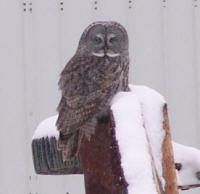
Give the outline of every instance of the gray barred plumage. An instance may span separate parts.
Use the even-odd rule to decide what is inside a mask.
[[[113,22],[95,22],[88,27],[82,34],[77,51],[73,58],[67,64],[61,74],[59,82],[59,86],[61,90],[61,99],[58,108],[59,116],[56,124],[58,129],[60,132],[60,136],[58,144],[58,148],[63,151],[63,160],[68,160],[76,155],[76,154],[84,134],[89,139],[94,132],[98,119],[108,114],[109,105],[113,96],[119,91],[128,91],[128,75],[129,67],[128,44],[128,36],[126,30],[119,23]]]

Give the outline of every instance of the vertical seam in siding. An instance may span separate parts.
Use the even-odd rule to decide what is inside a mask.
[[[197,133],[196,145],[200,146],[199,143],[198,139],[200,138],[199,127],[200,129],[199,116],[200,116],[199,111],[200,105],[199,96],[200,98],[199,91],[199,85],[198,87],[199,81],[199,70],[200,70],[198,66],[197,55],[197,12],[196,1],[192,0],[194,5],[193,8],[193,22],[192,20],[193,28],[192,30],[193,34],[193,64],[194,72],[195,78],[194,76],[196,97],[195,102],[196,100],[195,105],[196,113],[195,117],[196,123],[196,135]]]

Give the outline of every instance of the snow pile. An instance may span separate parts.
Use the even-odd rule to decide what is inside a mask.
[[[183,185],[200,184],[200,150],[187,146],[186,146],[173,142],[173,146],[175,161],[175,163],[181,163],[182,167],[180,171],[177,172],[178,176],[178,185]]]
[[[41,122],[35,131],[35,132],[32,139],[39,139],[45,137],[56,137],[57,140],[59,137],[59,131],[57,130],[56,123],[58,116],[59,115],[55,115],[55,116],[50,117]]]
[[[130,92],[120,92],[114,97],[111,108],[113,112],[116,128],[115,127],[116,133],[116,138],[118,142],[121,155],[121,165],[123,169],[125,178],[128,184],[128,194],[156,194],[156,188],[153,179],[151,163],[151,159],[148,150],[148,144],[145,133],[145,130],[143,126],[143,121],[140,103],[134,94]]]
[[[164,99],[164,97],[154,90],[145,86],[136,86],[130,85],[131,91],[136,95],[139,100],[141,105],[143,118],[144,120],[144,124],[150,143],[152,151],[154,161],[159,177],[162,182],[164,188],[164,180],[162,176],[162,154],[161,149],[162,151],[162,145],[165,134],[165,132],[163,129],[163,108],[166,102]]]
[[[164,135],[162,121],[163,123],[163,107],[165,102],[162,96],[153,90],[146,87],[140,86],[131,86],[131,92],[121,92],[116,95],[113,100],[111,108],[113,112],[115,122],[116,130],[116,138],[117,138],[121,155],[121,163],[124,173],[125,178],[128,184],[128,194],[153,194],[157,193],[153,178],[151,162],[152,158],[150,156],[147,137],[146,133],[148,134],[149,140],[151,144],[151,149],[153,156],[159,175],[159,176],[162,181],[162,159],[161,148]]]

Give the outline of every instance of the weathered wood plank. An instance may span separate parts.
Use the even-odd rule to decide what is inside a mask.
[[[40,158],[36,156],[38,156],[38,150],[36,141],[33,141],[32,144],[32,152],[34,153],[35,157],[33,157],[33,160],[36,172],[41,170],[39,159]]]
[[[171,134],[170,130],[168,114],[167,109],[167,105],[165,105],[163,109],[163,119],[164,117],[163,124],[163,128],[165,131],[165,135],[162,147],[163,159],[162,163],[163,169],[163,176],[165,180],[165,194],[178,194],[177,180],[176,177],[175,166],[173,152],[171,140]]]
[[[47,138],[35,139],[32,142],[32,148],[33,158],[35,170],[37,174],[57,175],[64,174],[82,174],[81,166],[79,157],[78,156],[73,159],[74,160],[63,162],[62,158],[62,154],[61,151],[58,151],[56,145],[57,145],[56,141],[57,141],[55,137],[48,138],[47,136]]]

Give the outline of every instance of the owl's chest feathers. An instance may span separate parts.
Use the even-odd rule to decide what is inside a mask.
[[[79,72],[81,72],[79,75],[80,80],[79,80],[82,85],[84,85],[84,89],[88,87],[89,91],[94,91],[95,89],[99,89],[104,88],[113,84],[118,80],[119,81],[121,80],[119,79],[122,71],[121,65],[121,61],[119,60],[120,61],[109,60],[108,58],[104,58],[101,60],[96,60],[95,63],[91,64],[88,64],[88,66],[82,67],[82,71]]]

